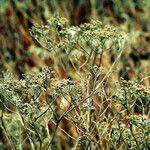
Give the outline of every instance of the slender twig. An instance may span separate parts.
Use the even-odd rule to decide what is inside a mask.
[[[56,125],[54,131],[54,132],[51,139],[49,143],[46,147],[45,150],[48,150],[52,143],[56,134],[58,128],[61,121],[66,114],[67,114],[68,110],[69,109],[71,105],[70,105],[66,111],[58,118],[56,118]]]
[[[50,109],[49,106],[48,106],[45,111],[40,114],[40,115],[35,118],[35,122],[36,121],[40,118],[45,114],[46,114],[49,109]]]
[[[120,133],[120,137],[122,140],[127,150],[128,149],[130,148],[128,146],[124,139],[120,125],[119,121],[118,123],[117,121]]]
[[[56,133],[61,120],[58,120],[55,127],[54,132],[51,139],[49,143],[46,147],[45,150],[48,150],[50,147],[54,139]]]
[[[38,131],[33,121],[32,123],[32,127],[36,134],[38,138],[40,145],[40,150],[42,150],[42,141],[41,136]]]
[[[34,134],[34,132],[26,127],[24,119],[22,116],[22,114],[21,116],[19,112],[16,114],[18,114],[20,121],[27,134],[29,140],[31,145],[32,150],[35,150],[36,148],[34,140],[33,141],[32,136],[31,137],[29,133],[31,132],[32,133],[33,132]],[[28,131],[29,131],[29,132],[28,133]]]
[[[58,127],[62,132],[73,140],[77,142],[77,141],[74,137],[67,133],[64,129],[59,126]],[[56,124],[52,119],[51,121],[56,125]]]
[[[13,141],[12,141],[10,136],[5,126],[5,124],[3,120],[3,111],[0,118],[2,125],[2,126],[5,132],[6,137],[12,150],[15,150],[16,149],[14,144]]]
[[[8,108],[4,102],[0,99],[0,101],[7,110],[13,113],[17,113],[16,112]]]
[[[132,135],[136,143],[138,149],[140,150],[140,148],[137,140],[135,136],[133,130],[132,125],[128,120],[128,122],[130,129]]]
[[[149,76],[142,78],[140,82],[144,82],[142,81],[146,80],[150,78],[150,74]]]

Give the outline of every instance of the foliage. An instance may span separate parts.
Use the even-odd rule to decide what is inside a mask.
[[[149,113],[150,95],[150,87],[142,85],[142,80],[138,81],[119,79],[118,82],[114,81],[109,82],[114,76],[117,65],[125,48],[126,40],[126,34],[120,30],[112,26],[107,26],[98,21],[93,20],[89,23],[80,24],[79,26],[70,26],[67,19],[59,16],[59,14],[55,14],[46,25],[35,24],[30,31],[32,35],[50,54],[57,62],[61,62],[66,73],[63,80],[59,75],[56,62],[51,68],[45,67],[40,72],[21,76],[23,79],[17,80],[8,72],[1,74],[0,85],[0,100],[3,107],[1,114],[1,119],[0,126],[3,132],[2,133],[7,139],[9,146],[5,147],[1,142],[2,148],[20,149],[61,149],[60,145],[66,144],[68,149],[144,149],[149,149],[150,141],[149,137],[150,127]],[[110,53],[114,53],[117,57],[111,66],[105,68],[104,64],[105,56]],[[66,129],[63,122],[65,122]]]

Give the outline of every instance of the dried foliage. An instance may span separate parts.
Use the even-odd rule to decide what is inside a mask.
[[[24,75],[21,80],[16,80],[10,73],[6,72],[1,74],[0,85],[0,101],[2,105],[1,114],[0,130],[5,138],[1,141],[0,146],[4,149],[39,149],[43,150],[54,149],[128,149],[144,149],[148,150],[150,145],[150,138],[149,134],[150,130],[149,110],[150,98],[150,87],[142,84],[147,77],[137,80],[131,80],[127,81],[122,78],[117,80],[113,80],[117,68],[120,63],[120,59],[123,52],[129,44],[126,39],[128,35],[124,33],[119,29],[112,26],[107,26],[100,22],[94,20],[89,23],[84,23],[77,26],[70,26],[67,19],[59,16],[59,14],[55,14],[46,25],[35,24],[30,31],[32,35],[50,54],[55,61],[51,68],[47,67],[43,68],[40,72]],[[114,62],[109,66],[105,67],[104,63],[106,55],[110,53],[116,55]],[[65,72],[65,76],[57,67],[57,62],[62,64],[62,67]],[[8,140],[8,145],[3,145],[4,140]]]

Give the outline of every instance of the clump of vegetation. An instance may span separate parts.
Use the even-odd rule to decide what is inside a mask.
[[[107,26],[98,21],[93,20],[91,23],[85,23],[78,26],[70,26],[66,19],[56,14],[48,21],[47,25],[43,25],[35,24],[30,31],[32,35],[50,54],[55,61],[51,68],[45,67],[38,73],[23,75],[21,80],[17,80],[8,72],[1,74],[0,85],[0,100],[3,107],[1,113],[1,131],[10,145],[6,148],[1,141],[2,148],[20,149],[61,149],[62,147],[66,149],[142,149],[149,149],[150,141],[149,137],[150,127],[149,113],[150,95],[150,87],[143,86],[140,81],[127,81],[123,79],[113,80],[115,76],[115,72],[119,64],[119,60],[125,48],[126,39],[126,35],[113,26]],[[115,55],[115,60],[112,65],[105,65],[106,54],[110,53]],[[59,72],[59,64],[61,64],[64,72]]]

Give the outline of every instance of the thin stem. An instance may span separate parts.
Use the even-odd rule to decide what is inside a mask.
[[[16,149],[14,143],[13,145],[13,141],[12,141],[10,136],[5,126],[5,124],[3,120],[3,112],[0,118],[2,125],[3,128],[5,132],[6,137],[8,140],[10,146],[12,150],[15,150]]]
[[[69,134],[63,129],[59,126],[58,127],[62,132],[73,140],[77,142],[77,141],[74,137]],[[52,119],[51,121],[56,125],[56,124]]]
[[[56,133],[59,126],[59,124],[61,120],[58,120],[55,127],[54,132],[52,136],[51,140],[45,149],[46,150],[48,150],[50,147],[54,139]]]
[[[34,130],[38,137],[38,138],[40,145],[40,150],[42,150],[42,141],[40,135],[37,130],[37,129],[33,121],[32,127]]]
[[[31,132],[34,132],[26,127],[25,124],[24,118],[21,116],[19,112],[17,113],[19,117],[20,121],[27,134],[28,138],[29,139],[32,149],[35,150],[36,148],[34,140],[32,139],[32,137],[30,136],[29,132],[31,133]],[[28,131],[30,131],[28,132]]]
[[[138,149],[140,150],[140,148],[138,142],[139,141],[137,141],[132,128],[132,123],[131,125],[129,121],[128,124],[129,124],[131,133],[136,143]]]

